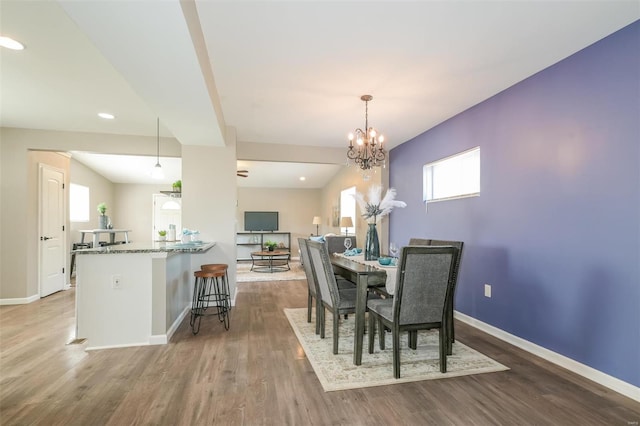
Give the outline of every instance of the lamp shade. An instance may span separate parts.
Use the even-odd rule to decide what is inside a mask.
[[[340,222],[340,227],[353,227],[353,222],[351,217],[341,217]]]
[[[321,219],[321,217],[319,216],[314,216],[312,224],[314,225],[318,225],[322,224]]]

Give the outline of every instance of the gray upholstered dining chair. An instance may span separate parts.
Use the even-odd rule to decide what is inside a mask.
[[[308,253],[307,244],[308,239],[298,238],[302,266],[303,266],[307,280],[308,288],[308,303],[307,322],[311,322],[312,314],[312,310],[315,302],[316,312],[318,312],[318,304],[320,301],[317,296],[318,292],[317,283],[312,271]],[[339,290],[352,289],[356,289],[356,284],[340,276],[336,276],[336,280]],[[316,313],[316,334],[319,334],[319,317]],[[349,316],[345,313],[345,320]]]
[[[410,245],[446,246],[452,246],[457,248],[458,250],[455,263],[452,293],[449,305],[447,307],[447,320],[449,323],[447,328],[448,332],[447,351],[449,355],[452,353],[452,345],[455,340],[454,313],[455,292],[456,290],[461,261],[464,243],[462,241],[444,240],[431,239],[411,238],[409,244]],[[415,333],[411,333],[410,340],[411,347],[415,348]]]
[[[369,311],[369,353],[373,353],[376,323],[379,331],[379,347],[384,350],[385,327],[391,330],[393,345],[393,371],[395,379],[400,377],[400,334],[405,331],[412,333],[421,330],[439,328],[439,346],[440,372],[446,372],[448,337],[447,307],[452,294],[454,267],[458,248],[450,246],[407,246],[402,248],[399,259],[395,293],[393,299],[370,299],[367,304]]]
[[[355,312],[356,292],[356,288],[340,290],[332,267],[326,243],[311,241],[307,241],[306,244],[308,251],[310,263],[318,288],[320,302],[317,306],[316,315],[320,322],[320,337],[325,338],[325,310],[327,309],[333,313],[333,353],[338,354],[339,329],[340,315],[347,314]]]
[[[308,288],[308,303],[307,322],[311,322],[313,303],[315,300],[316,316],[316,328],[315,333],[320,334],[320,328],[319,311],[320,301],[318,295],[318,289],[317,282],[314,275],[309,257],[307,245],[307,239],[302,238],[298,238],[298,243],[303,266],[307,280]]]

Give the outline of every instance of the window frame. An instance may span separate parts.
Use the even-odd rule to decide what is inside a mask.
[[[481,154],[480,145],[472,148],[423,165],[423,201],[426,203],[438,202],[479,196],[481,191]],[[477,182],[471,184],[475,189],[477,186],[477,191],[465,192],[464,187],[470,185],[459,185],[458,191],[455,195],[451,195],[434,198],[434,186],[437,185],[437,181],[434,182],[433,172],[435,167],[439,165],[441,166],[445,163],[450,163],[449,165],[460,168],[464,164],[451,164],[453,160],[461,163],[465,161],[465,157],[469,157],[477,152]],[[460,174],[457,178],[461,179],[465,177]]]

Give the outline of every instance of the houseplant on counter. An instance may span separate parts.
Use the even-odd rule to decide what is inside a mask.
[[[100,214],[99,219],[99,229],[107,229],[108,227],[109,219],[108,221],[108,216],[105,215],[107,208],[107,207],[106,203],[102,202],[97,205],[97,210]]]
[[[159,241],[166,241],[166,237],[167,231],[165,230],[159,230],[158,233],[159,237]]]
[[[178,181],[173,182],[172,187],[172,191],[175,192],[181,192],[182,185],[181,180],[176,180]]]
[[[264,243],[264,247],[267,248],[268,251],[274,251],[274,250],[278,245],[278,243],[268,240]]]
[[[365,251],[365,260],[377,260],[380,256],[379,241],[376,226],[377,220],[390,213],[396,207],[405,208],[407,203],[395,200],[396,192],[395,188],[389,188],[384,196],[381,200],[382,187],[377,185],[372,185],[369,189],[369,201],[367,202],[362,194],[356,193],[355,198],[361,210],[362,215],[367,221],[369,227],[366,234]]]

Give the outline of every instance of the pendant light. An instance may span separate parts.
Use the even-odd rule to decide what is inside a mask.
[[[164,173],[159,161],[159,118],[157,118],[157,162],[153,169],[151,173],[151,177],[154,179],[161,180],[159,179],[164,179]]]

